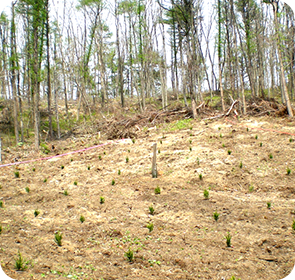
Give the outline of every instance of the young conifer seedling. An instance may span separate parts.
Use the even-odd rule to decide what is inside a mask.
[[[292,228],[295,232],[295,220],[293,220],[292,227]]]
[[[2,225],[0,225],[0,235],[2,232]]]
[[[232,151],[231,153],[231,150],[228,150],[228,154],[231,155]]]
[[[25,189],[28,194],[30,192],[30,188],[28,187],[25,188]]]
[[[155,211],[152,205],[151,207],[150,205],[149,210],[150,214],[153,215],[154,215],[154,211]]]
[[[199,177],[200,178],[198,179],[203,180],[203,176],[200,172]]]
[[[105,202],[105,198],[101,196],[100,199],[100,204],[106,203]]]
[[[267,208],[270,209],[271,207],[271,202],[267,202]]]
[[[62,234],[59,232],[57,232],[56,231],[54,240],[58,246],[62,246]]]
[[[225,235],[227,247],[231,247],[231,238],[232,238],[229,232],[228,233],[226,236]]]
[[[133,250],[132,250],[129,248],[127,252],[124,253],[126,254],[124,254],[128,261],[131,262],[133,261],[134,255]]]
[[[4,206],[3,200],[2,202],[0,199],[0,208],[3,208]]]
[[[218,221],[219,217],[220,214],[216,211],[213,213],[214,220],[217,221]]]
[[[154,224],[152,223],[150,223],[146,226],[149,230],[149,232],[153,231],[154,227]]]
[[[261,148],[263,144],[261,143],[263,142],[260,142],[260,146]]]
[[[241,162],[240,161],[239,167],[242,168],[243,167],[243,163]]]
[[[74,185],[77,186],[78,182],[76,181],[74,181]]]
[[[40,211],[36,209],[34,212],[34,216],[37,217],[40,213]]]
[[[67,190],[66,191],[65,189],[63,194],[66,196],[70,195],[69,194]]]
[[[82,214],[80,217],[80,221],[82,224],[85,220],[85,218]]]
[[[130,162],[129,161],[129,157],[126,157],[126,163]]]
[[[15,171],[14,174],[17,179],[18,177],[19,179],[20,175],[19,171]]]
[[[47,182],[47,178],[46,177],[43,181],[45,184]]]
[[[63,166],[62,164],[61,169],[64,169],[64,165]]]
[[[209,199],[209,192],[206,188],[203,193],[205,198],[205,199]]]
[[[270,152],[269,157],[271,160],[273,157],[273,156]]]
[[[289,168],[287,168],[287,175],[290,175],[291,171],[291,169]]]
[[[111,184],[114,185],[115,185],[115,180],[113,179]]]
[[[121,170],[118,170],[118,175],[121,175]]]
[[[161,192],[161,190],[159,186],[158,185],[155,189],[155,194],[160,194]]]
[[[27,264],[26,266],[27,262],[26,259],[22,257],[22,253],[21,255],[20,251],[18,251],[18,257],[14,259],[15,261],[15,268],[19,271],[23,271],[27,268]]]

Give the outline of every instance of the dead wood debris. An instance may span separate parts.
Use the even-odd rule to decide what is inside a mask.
[[[149,130],[161,123],[169,123],[173,121],[188,118],[192,118],[193,114],[191,108],[179,106],[178,107],[171,109],[166,108],[159,110],[152,107],[140,114],[138,114],[128,117],[122,115],[109,117],[111,118],[104,117],[97,122],[96,126],[96,130],[101,132],[108,140],[127,138],[136,138],[138,134],[145,127]],[[266,115],[285,116],[287,115],[287,111],[286,106],[282,105],[273,99],[267,100],[256,98],[252,98],[247,104],[247,115],[256,116]],[[214,109],[208,105],[208,103],[202,102],[197,107],[198,116],[204,120],[211,120],[224,117],[227,117],[233,114],[238,115],[238,106],[240,101],[232,99],[232,103],[224,113],[220,115],[220,111]]]

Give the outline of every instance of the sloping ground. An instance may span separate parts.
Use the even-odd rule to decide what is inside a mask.
[[[240,124],[233,124],[222,119],[206,123],[202,121],[182,121],[152,129],[144,129],[134,143],[130,140],[120,142],[100,140],[107,145],[86,152],[35,163],[0,169],[0,195],[4,208],[0,209],[2,229],[0,251],[1,265],[8,275],[16,279],[211,279],[228,279],[233,275],[242,279],[281,279],[290,273],[295,263],[295,231],[291,228],[295,215],[295,136],[260,130],[256,128],[274,129],[295,134],[294,120],[265,118],[241,119]],[[58,154],[98,144],[97,136],[69,140],[55,144]],[[157,141],[158,178],[151,178],[152,145]],[[15,271],[14,264],[18,249],[29,262],[24,272]],[[62,247],[54,243],[54,235],[58,230],[63,234]],[[134,261],[130,264],[124,255],[128,248],[134,251]],[[24,158],[31,158],[38,155],[30,154],[24,150],[17,152]],[[225,237],[229,231],[232,237],[231,246],[227,247]],[[152,222],[155,228],[150,232],[145,226]],[[204,189],[209,190],[209,199],[204,199]],[[215,210],[220,214],[218,221],[213,220]],[[150,205],[156,210],[153,216],[149,212]],[[154,194],[157,186],[161,188],[161,194]],[[79,221],[81,214],[86,218],[84,224]],[[19,171],[21,178],[15,178],[14,171]],[[100,197],[105,197],[105,203],[100,204]],[[36,208],[41,213],[34,218]],[[12,159],[15,151],[6,156]],[[30,187],[30,193],[26,192],[25,187]],[[287,167],[292,172],[287,176]],[[267,208],[267,202],[271,202],[271,207]],[[63,195],[66,189],[69,195]]]

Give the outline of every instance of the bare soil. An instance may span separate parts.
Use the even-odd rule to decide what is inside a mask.
[[[228,279],[232,276],[243,279],[281,279],[287,276],[293,268],[295,260],[295,231],[291,228],[295,215],[295,136],[260,129],[272,129],[295,134],[294,120],[269,117],[241,118],[235,125],[225,120],[180,122],[159,125],[153,129],[143,129],[133,144],[131,140],[121,141],[98,139],[98,135],[73,138],[53,143],[55,148],[50,155],[60,154],[103,143],[107,145],[85,152],[33,163],[0,168],[0,200],[4,202],[0,212],[2,229],[0,251],[2,269],[13,279],[221,279]],[[5,163],[11,161],[17,155],[24,160],[43,156],[32,152],[30,147],[23,146],[23,149],[6,151]],[[151,178],[152,145],[156,141],[157,147],[158,178]],[[18,250],[28,262],[25,271],[17,271],[14,266]],[[54,242],[54,235],[59,231],[63,235],[61,247]],[[125,255],[129,248],[134,252],[134,260],[129,262]],[[229,232],[231,236],[231,247],[227,246],[225,237]],[[216,210],[220,215],[218,221],[214,221],[213,214]],[[153,222],[154,228],[150,233],[146,225]],[[209,190],[209,199],[204,198],[204,189]],[[79,221],[81,214],[86,218],[84,224]],[[161,194],[154,194],[157,186],[161,189]],[[154,207],[155,213],[150,215],[149,206]],[[100,197],[105,197],[105,203],[100,204]],[[35,218],[34,210],[39,210],[40,214]],[[14,175],[17,170],[20,175],[19,179]],[[287,167],[292,172],[287,176]],[[31,190],[27,194],[26,186]],[[271,203],[268,209],[267,202]]]

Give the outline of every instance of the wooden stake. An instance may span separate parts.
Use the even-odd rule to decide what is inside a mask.
[[[157,178],[157,174],[158,176],[157,171],[156,156],[157,149],[157,145],[155,142],[153,145],[153,155],[152,170],[152,178]]]

